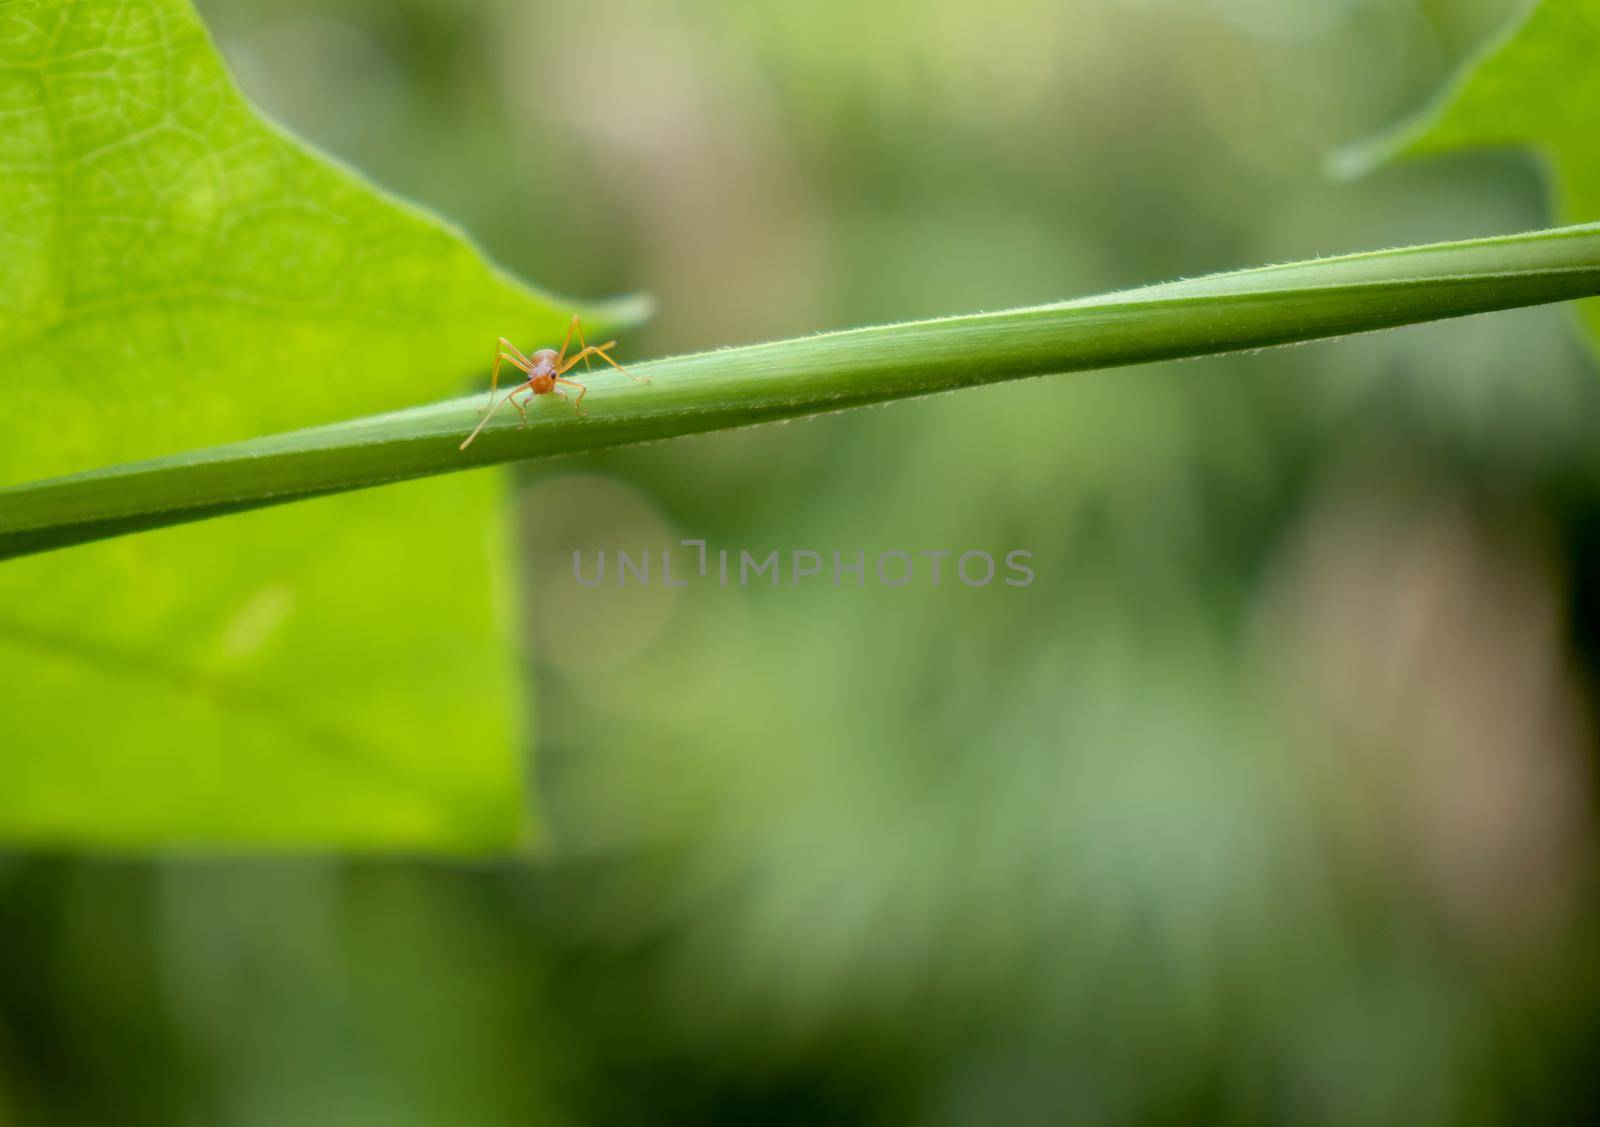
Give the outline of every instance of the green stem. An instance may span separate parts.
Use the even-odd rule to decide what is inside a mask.
[[[1433,320],[1600,294],[1599,224],[1522,235],[1388,251],[1217,275],[1042,307],[871,328],[660,360],[632,368],[652,382],[636,386],[617,373],[596,374],[582,419],[556,399],[532,403],[526,430],[512,411],[502,412],[465,453],[457,447],[478,421],[482,395],[0,490],[0,559],[281,503],[486,465],[713,431],[1020,378],[1273,346]]]

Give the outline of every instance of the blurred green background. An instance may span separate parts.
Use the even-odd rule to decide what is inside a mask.
[[[551,840],[537,861],[474,866],[394,860],[0,857],[0,1123],[457,1124],[540,1123],[1472,1123],[1588,1121],[1600,1107],[1594,679],[1600,650],[1600,388],[1569,309],[1544,308],[1252,356],[1034,381],[814,421],[536,465],[521,472],[518,505],[534,761]],[[203,0],[200,7],[250,97],[318,146],[460,223],[505,266],[561,293],[653,292],[661,313],[618,352],[633,358],[923,315],[993,309],[1315,254],[1528,229],[1548,222],[1537,168],[1516,153],[1468,155],[1335,182],[1326,157],[1415,110],[1522,5],[1506,0],[817,0],[810,3],[540,0]],[[572,550],[662,549],[683,537],[746,550],[1032,550],[1033,586],[584,589],[571,580]]]

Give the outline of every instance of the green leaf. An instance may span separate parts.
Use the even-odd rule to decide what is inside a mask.
[[[595,374],[582,416],[552,397],[532,403],[525,428],[511,411],[502,411],[465,452],[460,440],[477,422],[481,396],[0,490],[0,559],[151,528],[498,462],[642,442],[1044,374],[1258,348],[1600,293],[1600,225],[1522,235],[1418,247],[1224,274],[1043,307],[836,333],[630,366],[650,382],[637,385],[614,373]]]
[[[457,231],[379,192],[260,118],[237,92],[195,14],[184,0],[0,1],[0,486],[388,409],[459,389],[482,373],[499,334],[551,339],[574,310],[493,270]],[[507,585],[496,479],[482,476],[420,483],[9,563],[0,575],[0,839],[130,845],[215,842],[467,849],[506,848],[526,838],[513,668],[504,626]],[[637,311],[616,307],[583,311],[598,327]]]
[[[1600,219],[1600,141],[1595,130],[1600,114],[1600,5],[1591,0],[1545,0],[1532,6],[1510,30],[1467,65],[1432,107],[1390,134],[1351,152],[1340,164],[1356,172],[1390,156],[1431,154],[1472,147],[1517,146],[1531,148],[1544,162],[1558,220],[1570,223]],[[1600,303],[1589,302],[1582,308],[1587,322],[1600,344]]]

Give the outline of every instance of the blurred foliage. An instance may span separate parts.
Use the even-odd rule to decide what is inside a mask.
[[[191,7],[179,0],[73,1],[0,10],[0,348],[6,359],[0,438],[0,483],[16,483],[404,405],[457,389],[511,327],[549,336],[571,313],[496,273],[458,235],[330,165],[261,120],[238,95]],[[460,480],[416,485],[10,563],[0,571],[0,726],[0,839],[133,845],[229,842],[505,848],[523,837],[521,771],[510,754],[514,684],[493,608],[504,604],[499,534],[484,535],[501,492],[489,480]]]
[[[768,430],[595,456],[525,472],[519,490],[525,639],[553,848],[539,864],[472,868],[343,861],[118,863],[19,856],[0,872],[0,1095],[21,1122],[925,1122],[1584,1122],[1599,1102],[1593,677],[1600,646],[1600,386],[1564,312],[1543,309],[1276,353],[1035,382]],[[1512,10],[1511,0],[1013,0],[851,4],[207,0],[202,7],[251,96],[322,145],[466,225],[517,269],[574,292],[656,291],[663,315],[626,346],[638,355],[924,313],[1001,307],[1256,262],[1533,227],[1544,221],[1538,178],[1514,154],[1469,155],[1330,184],[1324,154],[1414,110]],[[736,549],[1032,549],[1040,579],[1031,588],[581,588],[570,580],[571,550],[661,547],[685,536]]]

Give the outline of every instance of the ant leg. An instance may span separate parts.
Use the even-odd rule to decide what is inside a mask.
[[[580,351],[579,355],[583,358],[586,373],[592,372],[592,368],[589,362],[588,357],[591,351],[584,337],[581,326],[575,316],[574,322],[580,345]]]
[[[582,350],[563,364],[558,366],[558,376],[576,366],[580,361],[584,362],[587,370],[588,366],[587,357],[594,355],[603,355],[606,350],[615,346],[616,342],[612,341],[604,345],[598,346],[584,346]]]
[[[462,451],[466,450],[482,431],[498,410],[508,402],[512,402],[522,411],[520,404],[515,404],[514,397],[518,392],[524,390],[528,385],[522,384],[515,388],[493,405],[471,434],[458,448]]]
[[[531,363],[503,336],[498,343],[492,374],[490,394],[490,406],[479,410],[491,410],[498,385],[498,377],[502,361],[508,361],[527,375],[531,368]]]
[[[581,359],[585,360],[590,355],[597,356],[617,370],[636,382],[647,383],[651,382],[648,377],[634,375],[620,365],[608,355],[608,350],[615,347],[617,341],[612,341],[600,346],[589,346],[570,360],[558,371],[558,375],[563,374],[572,367]]]
[[[560,369],[564,361],[574,333],[577,332],[581,342],[582,338],[580,323],[580,316],[575,314],[569,324],[565,338],[556,363],[557,368]]]
[[[557,382],[563,383],[580,388],[576,401],[572,401],[575,408],[580,416],[587,414],[581,410],[581,403],[583,398],[587,392],[587,386],[579,381],[564,378],[557,376]],[[565,400],[566,394],[558,392]]]
[[[649,383],[653,381],[647,376],[636,375],[616,363],[608,354],[608,350],[615,347],[616,342],[612,341],[596,349],[596,354],[617,370],[637,383]]]
[[[521,425],[520,429],[525,429],[528,424],[528,417],[526,409],[526,403],[532,399],[531,392],[528,400],[520,401],[515,398],[516,391],[513,391],[508,398],[513,406],[519,413],[521,417]],[[520,388],[516,390],[524,390]]]
[[[500,337],[498,343],[499,348],[522,362],[522,364],[531,367],[532,361],[522,353],[508,338]]]

